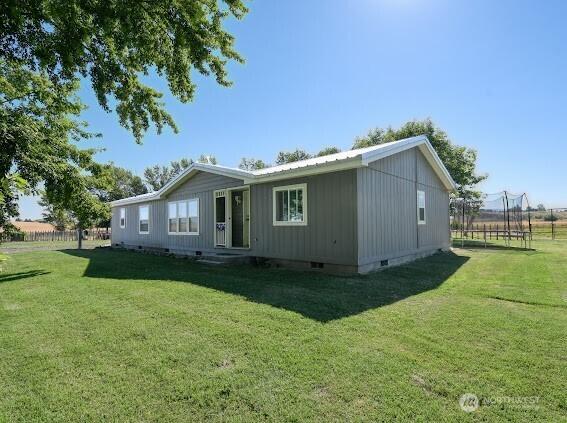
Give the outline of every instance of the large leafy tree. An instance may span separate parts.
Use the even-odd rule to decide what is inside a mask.
[[[84,124],[77,119],[83,107],[75,95],[78,85],[77,81],[62,83],[53,83],[45,73],[29,71],[17,62],[0,58],[0,227],[10,230],[9,219],[18,214],[17,202],[20,193],[37,194],[42,185],[46,193],[45,199],[54,204],[65,204],[67,209],[73,211],[81,223],[87,224],[105,212],[105,208],[88,189],[92,177],[99,169],[98,165],[91,159],[96,150],[89,149],[83,150],[77,147],[76,141],[94,136],[84,130]]]
[[[385,129],[377,128],[370,130],[365,136],[357,137],[352,148],[361,148],[394,141],[420,135],[426,135],[452,177],[458,186],[459,195],[469,198],[477,198],[480,194],[473,189],[477,184],[486,179],[487,175],[480,175],[476,173],[476,168],[477,154],[475,150],[462,146],[457,145],[452,142],[447,133],[435,125],[430,119],[409,121],[397,129],[390,127]]]
[[[167,80],[170,91],[182,102],[190,102],[195,95],[194,72],[214,77],[220,85],[230,86],[225,66],[229,60],[243,61],[234,49],[234,38],[222,28],[224,20],[230,16],[241,18],[247,11],[241,0],[161,0],[157,1],[111,0],[6,0],[0,3],[0,227],[10,230],[9,219],[18,215],[17,200],[21,193],[37,194],[42,187],[45,191],[44,201],[73,213],[81,225],[87,225],[109,212],[94,193],[106,179],[96,175],[100,170],[93,160],[94,150],[81,150],[75,142],[91,137],[78,118],[83,107],[75,96],[80,77],[91,85],[102,108],[109,112],[114,105],[121,124],[132,132],[139,143],[152,122],[159,134],[165,125],[177,130],[173,119],[164,109],[160,92],[142,81],[151,71]]]
[[[176,130],[175,123],[160,100],[162,93],[142,82],[142,77],[153,71],[166,78],[171,93],[184,103],[194,99],[196,85],[192,78],[192,71],[213,76],[219,85],[230,86],[225,64],[230,60],[244,61],[234,48],[234,37],[223,28],[223,21],[230,16],[240,19],[248,11],[241,0],[4,0],[0,6],[0,57],[16,62],[28,69],[44,71],[53,83],[64,84],[75,79],[78,75],[89,80],[99,102],[104,110],[110,111],[113,98],[121,124],[132,132],[139,142],[152,121],[159,133],[166,124]]]

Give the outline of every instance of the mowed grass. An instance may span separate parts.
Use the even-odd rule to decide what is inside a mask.
[[[40,250],[49,249],[57,250],[64,249],[70,249],[77,248],[78,241],[16,241],[14,242],[4,242],[0,243],[0,252],[6,251],[15,252],[20,251],[42,249]],[[110,245],[110,240],[83,240],[83,248],[94,248],[96,247]]]
[[[565,385],[567,378],[567,244],[543,242],[533,244],[537,251],[466,249],[439,255],[361,278],[248,267],[213,268],[183,260],[104,249],[84,251],[46,251],[14,254],[0,264],[0,421],[256,421],[565,421],[567,413]],[[457,400],[466,392],[480,397],[481,407],[471,414],[462,411]]]

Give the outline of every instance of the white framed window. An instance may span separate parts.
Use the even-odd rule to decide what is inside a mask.
[[[417,194],[417,212],[418,224],[426,224],[426,213],[425,192],[423,191],[419,191],[418,189]]]
[[[168,203],[168,234],[195,235],[199,235],[199,198],[193,198],[193,199],[171,202]]]
[[[126,208],[123,207],[119,209],[119,218],[120,228],[125,228],[126,226]]]
[[[139,208],[139,233],[142,234],[148,234],[149,232],[149,206],[147,205],[140,205]]]
[[[307,225],[307,183],[294,185],[273,187],[273,226],[303,226]]]

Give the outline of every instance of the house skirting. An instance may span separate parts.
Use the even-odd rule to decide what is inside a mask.
[[[374,257],[365,259],[363,263],[355,264],[346,264],[280,259],[282,258],[258,257],[248,255],[246,250],[214,249],[192,250],[182,250],[174,248],[163,248],[140,245],[121,244],[113,244],[113,247],[146,252],[161,255],[170,255],[178,257],[205,258],[215,257],[217,259],[224,257],[223,262],[228,263],[254,263],[265,265],[274,268],[286,268],[298,270],[307,270],[327,273],[348,274],[365,274],[410,262],[418,259],[427,257],[442,251],[449,251],[449,246],[443,246],[442,248],[430,247],[383,257]]]
[[[436,247],[430,247],[409,252],[403,252],[398,255],[367,259],[364,264],[359,264],[357,273],[364,274],[374,271],[383,270],[390,267],[397,266],[422,258],[424,258],[440,252],[445,252],[451,250],[448,245],[440,248]]]

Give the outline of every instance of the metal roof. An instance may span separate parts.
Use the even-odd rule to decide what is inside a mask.
[[[419,147],[428,161],[448,190],[454,190],[456,185],[430,143],[426,136],[422,135],[401,140],[358,149],[350,150],[329,155],[299,161],[252,171],[245,170],[210,164],[194,163],[170,181],[158,191],[111,202],[113,206],[156,200],[164,197],[178,185],[186,181],[196,173],[200,171],[222,175],[243,180],[243,184],[251,184],[330,172],[367,166],[369,163],[414,147]]]

